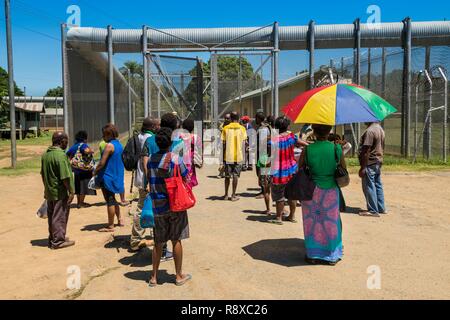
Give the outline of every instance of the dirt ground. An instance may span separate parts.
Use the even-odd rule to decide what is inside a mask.
[[[235,203],[217,199],[223,192],[223,181],[214,177],[217,171],[214,165],[199,171],[200,186],[195,189],[199,204],[189,212],[191,238],[184,242],[184,271],[193,274],[193,280],[181,288],[174,285],[174,266],[172,261],[162,263],[160,277],[163,284],[155,288],[149,288],[147,284],[151,267],[151,252],[149,248],[135,254],[128,251],[131,220],[126,210],[122,211],[126,218],[127,226],[116,230],[113,236],[95,231],[106,222],[106,209],[100,196],[87,198],[88,202],[96,205],[86,209],[72,209],[68,229],[68,236],[77,242],[75,246],[64,250],[52,251],[47,248],[47,221],[36,217],[35,213],[42,201],[43,187],[38,174],[16,177],[0,177],[0,267],[1,299],[256,299],[450,299],[450,199],[449,194],[450,172],[440,172],[415,174],[391,173],[383,175],[386,198],[389,214],[380,218],[361,217],[352,213],[342,213],[344,250],[344,259],[335,267],[305,265],[301,209],[297,211],[298,224],[286,223],[281,226],[266,223],[266,217],[259,211],[264,208],[263,201],[254,199],[256,180],[254,171],[243,173],[239,186],[241,200]],[[352,175],[352,184],[343,191],[352,212],[364,206],[360,179]],[[78,290],[67,288],[68,266],[80,267],[82,287]],[[378,266],[381,273],[381,289],[367,289],[369,266]],[[130,175],[125,181],[129,185]]]

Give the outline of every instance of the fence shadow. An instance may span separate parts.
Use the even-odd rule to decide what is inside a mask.
[[[307,265],[304,259],[306,253],[303,239],[293,238],[289,238],[285,239],[268,239],[259,241],[242,248],[248,255],[254,259],[276,264],[283,266],[291,267]]]

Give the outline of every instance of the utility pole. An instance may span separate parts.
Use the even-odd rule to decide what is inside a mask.
[[[13,55],[11,26],[10,7],[10,0],[5,0],[5,10],[7,50],[8,69],[9,91],[10,118],[10,125],[11,147],[11,164],[12,168],[16,168],[17,153],[16,146],[16,129],[15,106],[15,91],[13,69]]]

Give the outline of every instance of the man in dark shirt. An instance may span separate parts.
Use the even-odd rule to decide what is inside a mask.
[[[361,211],[359,215],[379,217],[382,214],[386,213],[384,198],[383,186],[381,180],[381,167],[383,162],[383,158],[385,139],[385,134],[383,129],[378,121],[373,123],[366,123],[367,127],[361,138],[359,156],[360,166],[359,175],[362,179],[362,187],[367,203],[367,211]]]

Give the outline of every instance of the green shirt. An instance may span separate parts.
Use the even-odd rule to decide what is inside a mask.
[[[72,170],[68,158],[63,150],[59,147],[52,146],[48,148],[42,157],[41,162],[41,175],[42,175],[45,188],[45,199],[50,200],[61,200],[67,198],[70,191],[74,192],[74,180]],[[63,182],[66,179],[70,179],[70,184],[71,190],[67,190]]]
[[[341,145],[326,141],[315,141],[315,142],[307,146],[307,150],[306,154],[307,158],[307,163],[310,169],[312,176],[312,178],[318,187],[322,189],[329,189],[336,188],[337,186],[334,176],[338,160],[339,162],[342,155],[342,150]],[[337,162],[335,155],[335,148],[336,146]]]
[[[107,142],[103,140],[99,143],[100,159],[101,157],[103,152],[107,144]]]

